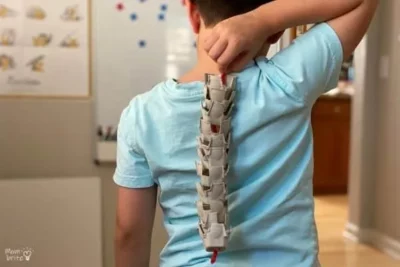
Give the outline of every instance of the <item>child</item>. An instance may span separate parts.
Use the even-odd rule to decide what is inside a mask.
[[[232,124],[233,131],[229,155],[231,167],[228,178],[229,224],[231,228],[228,249],[219,256],[216,266],[227,267],[319,267],[317,233],[314,220],[312,183],[313,173],[313,148],[310,115],[313,104],[321,94],[336,87],[343,59],[349,57],[364,35],[373,16],[378,0],[186,0],[186,7],[193,30],[198,36],[198,63],[191,71],[178,80],[171,80],[161,83],[145,94],[135,97],[122,114],[119,128],[117,168],[113,179],[119,186],[118,199],[116,241],[116,267],[148,267],[153,223],[158,188],[160,192],[159,202],[164,214],[164,224],[170,238],[161,254],[161,267],[210,266],[210,254],[205,251],[197,229],[198,217],[195,203],[197,199],[196,184],[199,180],[195,170],[196,152],[196,138],[199,134],[200,103],[203,99],[204,73],[237,72],[237,92]],[[311,23],[320,23],[270,60],[265,58],[270,45],[279,39],[281,32],[288,28]]]

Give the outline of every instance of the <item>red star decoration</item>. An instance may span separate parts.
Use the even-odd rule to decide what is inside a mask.
[[[116,6],[116,8],[120,11],[121,11],[125,8],[124,7],[123,3],[118,3]]]

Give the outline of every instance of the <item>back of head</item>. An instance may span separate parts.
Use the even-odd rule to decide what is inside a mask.
[[[262,5],[274,1],[272,0],[189,0],[196,5],[204,21],[206,27],[214,26],[219,22],[234,16],[249,12],[257,8]]]

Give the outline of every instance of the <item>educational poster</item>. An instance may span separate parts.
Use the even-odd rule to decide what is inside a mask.
[[[55,97],[84,97],[89,95],[89,22],[89,0],[0,0],[0,96],[32,96]]]

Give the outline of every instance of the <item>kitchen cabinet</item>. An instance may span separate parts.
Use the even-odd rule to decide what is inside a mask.
[[[337,96],[324,96],[317,100],[312,112],[312,121],[314,140],[314,194],[333,194],[346,193],[348,185],[349,161],[350,139],[351,109],[351,96],[347,95]]]

